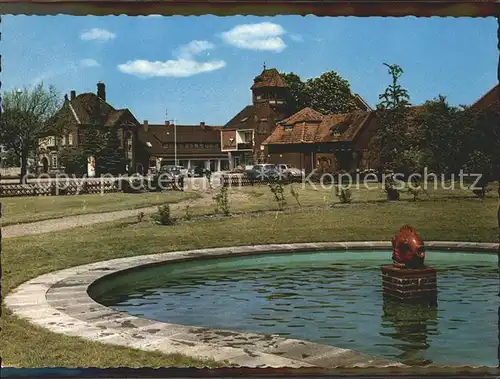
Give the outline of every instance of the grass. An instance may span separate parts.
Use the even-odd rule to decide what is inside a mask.
[[[498,199],[494,190],[484,201],[475,199],[469,192],[432,191],[430,200],[383,203],[384,193],[378,189],[353,191],[355,203],[342,207],[298,208],[287,188],[288,207],[286,211],[235,215],[219,219],[196,218],[189,221],[179,220],[172,226],[157,226],[149,220],[138,223],[136,219],[123,220],[53,233],[4,240],[4,249],[2,255],[4,295],[26,280],[52,271],[102,260],[177,250],[252,244],[337,241],[390,240],[402,224],[408,223],[415,227],[424,240],[443,240],[496,242],[498,237],[497,220]],[[10,365],[21,367],[59,366],[70,367],[103,367],[216,366],[222,363],[192,359],[179,355],[165,355],[87,341],[74,337],[64,336],[42,329],[12,315],[4,309],[2,320],[2,341],[0,353],[4,361]],[[230,191],[233,212],[273,209],[276,205],[268,188],[254,187]],[[301,204],[315,206],[337,201],[331,190],[300,189],[297,185]],[[208,201],[192,209],[194,213],[213,212],[214,204]],[[172,214],[177,217],[183,217],[183,210],[179,205]],[[237,204],[238,199],[247,199]]]
[[[29,197],[13,197],[1,199],[3,212],[1,220],[4,226],[12,224],[31,222],[77,215],[135,209],[178,202],[184,200],[194,199],[200,196],[196,193],[192,192],[170,191],[169,192],[155,193],[131,194],[121,193],[95,194],[71,196],[51,196]]]

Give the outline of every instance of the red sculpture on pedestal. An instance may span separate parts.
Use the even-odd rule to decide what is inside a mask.
[[[414,228],[408,225],[404,225],[400,230],[398,234],[392,238],[393,253],[392,258],[394,267],[403,268],[415,269],[424,268],[425,249],[423,241]]]

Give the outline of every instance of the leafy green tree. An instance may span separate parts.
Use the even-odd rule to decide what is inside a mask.
[[[297,75],[292,72],[290,73],[281,73],[282,76],[285,80],[288,86],[295,104],[296,109],[299,110],[310,106],[309,95],[307,92],[306,83],[302,82],[301,78]]]
[[[383,64],[388,67],[388,71],[392,78],[392,82],[386,89],[383,93],[379,95],[380,102],[378,105],[378,109],[400,110],[410,105],[410,97],[407,90],[402,87],[399,83],[400,78],[404,72],[400,66],[396,65],[392,65],[385,63]]]
[[[410,98],[407,90],[400,85],[399,80],[404,71],[397,65],[391,65],[384,63],[388,68],[388,71],[392,78],[392,82],[379,97],[380,102],[377,106],[379,121],[379,128],[370,142],[370,150],[372,153],[372,160],[378,161],[381,169],[391,169],[398,172],[406,172],[420,168],[422,164],[422,155],[419,147],[422,142],[422,131],[417,126],[415,122],[415,112],[410,109]]]
[[[339,76],[335,71],[324,72],[320,77],[308,79],[306,83],[307,90],[309,97],[310,106],[319,112],[325,114],[330,114],[347,113],[356,109],[356,107],[352,93],[348,81]]]
[[[118,130],[115,128],[111,128],[104,132],[104,138],[105,144],[99,153],[96,163],[99,173],[107,173],[117,175],[124,173],[126,161],[125,158],[124,151],[121,147],[120,141],[118,135]]]
[[[53,117],[60,107],[61,103],[61,98],[55,87],[51,86],[46,90],[41,83],[32,89],[27,88],[5,92],[2,97],[2,115],[0,119],[0,143],[10,150],[19,158],[21,166],[21,183],[25,182],[26,178],[28,163],[28,159],[34,152],[38,150],[40,138],[44,137],[49,134],[54,136],[58,136],[62,134],[62,130],[53,127],[48,121]]]
[[[418,121],[419,126],[422,130],[425,143],[423,147],[425,166],[434,172],[443,173],[458,173],[467,161],[471,150],[470,139],[470,135],[474,128],[473,125],[474,122],[470,112],[464,111],[463,107],[453,107],[448,104],[445,97],[440,95],[435,99],[424,103],[422,112],[419,114]]]
[[[20,160],[18,156],[11,150],[8,150],[3,156],[1,161],[2,165],[2,167],[19,167],[20,165]]]
[[[77,175],[83,175],[87,173],[87,166],[88,158],[79,147],[68,146],[63,148],[58,151],[58,159],[61,164],[65,167],[65,172],[70,175],[76,174]]]
[[[353,95],[351,91],[349,83],[334,71],[324,73],[318,77],[307,79],[304,83],[299,76],[293,73],[281,73],[289,87],[296,104],[298,110],[302,109],[306,107],[310,107],[321,113],[326,114],[346,113],[356,109]]]
[[[468,113],[472,120],[472,128],[467,129],[467,143],[471,147],[467,163],[465,165],[467,171],[483,175],[486,184],[492,180],[500,180],[500,103],[498,100],[496,103],[484,110],[478,111],[469,110]]]

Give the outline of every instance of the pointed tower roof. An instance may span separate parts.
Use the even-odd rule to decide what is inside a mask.
[[[254,83],[251,88],[252,89],[266,87],[288,87],[284,79],[275,68],[267,69],[265,67],[261,74],[254,78]]]

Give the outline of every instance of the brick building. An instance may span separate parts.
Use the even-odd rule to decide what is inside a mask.
[[[129,168],[134,169],[136,165],[136,149],[138,142],[138,132],[140,125],[131,112],[127,109],[115,109],[106,100],[105,83],[98,82],[96,93],[84,93],[77,95],[75,90],[71,91],[69,99],[65,94],[65,99],[61,108],[50,121],[54,130],[58,130],[52,135],[48,135],[40,140],[39,149],[39,163],[42,172],[57,171],[61,169],[58,159],[58,153],[61,148],[68,147],[79,147],[85,140],[85,133],[88,128],[116,128],[121,146],[124,150],[125,159]]]
[[[140,143],[138,154],[140,157],[140,165],[144,167],[146,172],[150,168],[154,168],[159,169],[161,164],[177,164],[189,168],[196,166],[206,168],[213,172],[229,169],[228,155],[221,151],[220,127],[207,125],[203,122],[197,125],[175,125],[167,121],[165,124],[150,124],[146,119],[139,131],[138,136]]]
[[[221,151],[227,154],[231,168],[241,164],[252,164],[262,162],[266,159],[263,142],[272,133],[278,122],[290,116],[295,110],[294,102],[286,82],[276,69],[264,69],[261,74],[254,78],[254,82],[251,87],[252,95],[252,104],[245,107],[222,128],[220,134]]]
[[[273,163],[286,163],[293,164],[300,169],[310,172],[319,166],[326,166],[333,170],[345,170],[349,171],[357,168],[369,166],[368,157],[368,144],[377,126],[375,111],[364,111],[360,110],[345,114],[324,115],[310,108],[305,108],[279,123],[273,132],[264,142],[268,151],[268,162]]]

